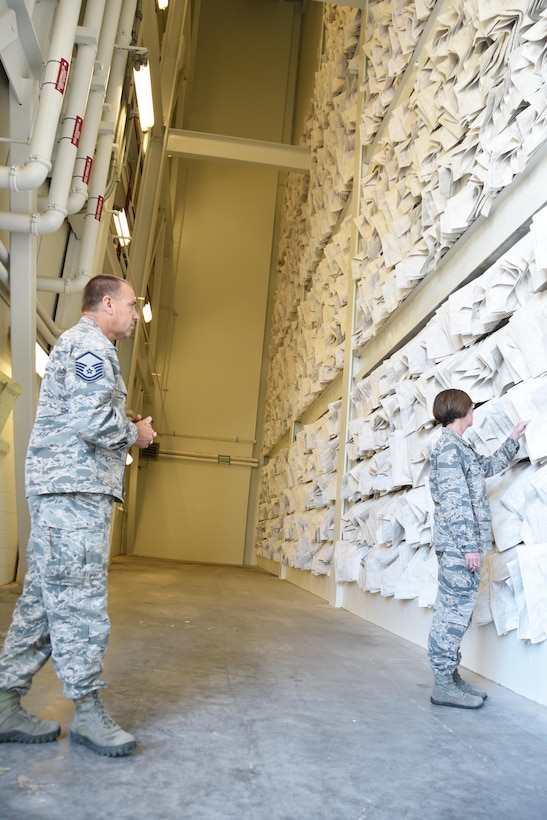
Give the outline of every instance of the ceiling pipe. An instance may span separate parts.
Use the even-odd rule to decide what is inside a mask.
[[[53,201],[66,184],[66,168],[71,166],[68,159],[62,159],[62,181],[51,185],[47,213],[32,215],[0,214],[0,224],[13,219],[12,226],[7,225],[4,229],[20,232],[18,218],[26,219],[26,232],[43,233],[60,218],[60,222],[51,229],[58,230],[67,214],[79,211],[87,198],[87,180],[93,164],[92,155],[96,143],[104,107],[107,114],[102,125],[106,133],[99,137],[92,180],[93,190],[104,191],[111,161],[115,128],[121,101],[128,52],[122,50],[131,43],[137,0],[125,0],[122,7],[123,0],[100,0],[100,3],[88,3],[84,28],[98,30],[102,22],[98,50],[92,42],[79,46],[78,58],[83,47],[85,56],[80,80],[74,83],[79,91],[74,93],[76,102],[81,98],[81,83],[85,82],[86,66],[88,79],[83,97],[87,97],[85,124],[81,134],[79,155],[72,164],[74,171],[71,180],[77,180],[68,198],[66,211]],[[91,275],[104,197],[97,193],[95,206],[87,211],[79,265],[75,278],[63,278],[37,277],[37,290],[67,294],[80,294]],[[61,331],[43,308],[37,304],[37,319],[39,331],[48,344],[54,344]],[[0,280],[9,290],[9,253],[0,241]],[[63,124],[73,115],[74,121],[78,115],[67,104],[67,111]],[[89,88],[91,73],[96,58],[98,69]],[[116,42],[122,47],[114,54]],[[63,132],[63,136],[73,137]]]
[[[60,203],[66,217],[69,195],[78,149],[87,115],[91,81],[98,52],[99,35],[102,29],[106,0],[96,0],[87,3],[83,24],[83,35],[88,42],[79,42],[77,56],[64,118],[62,122],[62,132],[49,194],[48,208],[56,207],[56,203]]]
[[[85,221],[78,268],[74,278],[63,278],[37,277],[37,287],[39,291],[69,295],[81,293],[92,273],[104,202],[104,192],[107,181],[114,141],[115,127],[121,102],[128,52],[123,48],[131,44],[133,25],[137,0],[123,0],[112,0],[107,4],[97,57],[104,61],[102,71],[103,80],[91,89],[90,98],[93,102],[92,117],[95,112],[96,122],[89,127],[86,145],[96,141],[99,129],[100,117],[104,107],[106,115],[101,125],[104,133],[99,136],[91,180],[90,195]],[[17,218],[22,217],[27,220],[27,231],[29,227],[28,219],[32,221],[29,232],[38,233],[41,226],[46,225],[45,216],[40,220],[40,215],[0,214],[1,224],[6,230],[16,231],[20,226]],[[48,329],[53,343],[61,331],[50,319]],[[45,311],[39,317],[43,325],[47,321]],[[81,189],[77,196],[87,197],[87,190]],[[9,278],[7,273],[1,278],[9,286]],[[3,217],[12,222],[4,227]],[[109,77],[105,101],[106,77]],[[122,47],[114,52],[115,43]],[[61,218],[61,224],[66,215],[66,211]],[[110,72],[108,72],[108,58],[110,62]],[[8,259],[6,251],[6,264]]]
[[[67,206],[71,182],[78,148],[97,50],[98,34],[101,28],[106,0],[96,0],[86,6],[83,29],[79,29],[77,37],[81,39],[71,73],[70,84],[61,125],[61,134],[46,206],[42,212],[31,214],[0,212],[0,228],[11,232],[28,233],[39,235],[54,233],[61,227],[67,215]]]
[[[124,0],[120,17],[115,49],[112,61],[104,109],[105,115],[101,124],[89,187],[89,194],[77,270],[73,278],[51,279],[44,277],[37,277],[37,289],[69,295],[81,293],[87,282],[93,275],[94,264],[104,207],[104,196],[114,143],[115,129],[121,102],[128,53],[126,46],[131,44],[132,32],[137,0]]]
[[[51,158],[65,91],[82,0],[59,0],[53,34],[44,71],[36,120],[30,144],[29,155],[23,166],[0,166],[0,187],[18,191],[35,189],[44,182],[51,168]]]
[[[108,81],[121,11],[122,0],[109,0],[105,12],[98,49],[97,60],[98,67],[92,81],[78,152],[75,164],[71,190],[69,196],[67,206],[68,214],[75,214],[80,212],[86,203],[88,195],[88,186],[91,174]]]

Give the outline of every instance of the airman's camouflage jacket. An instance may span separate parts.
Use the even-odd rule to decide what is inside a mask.
[[[479,455],[472,445],[451,429],[443,428],[441,437],[431,453],[429,481],[434,505],[434,531],[433,538],[435,549],[439,554],[452,545],[463,553],[476,552],[481,554],[492,547],[491,515],[485,483],[485,479],[506,468],[518,451],[519,443],[512,438],[508,438],[492,456]]]
[[[123,491],[126,451],[137,439],[137,427],[126,418],[126,388],[121,374],[116,348],[89,317],[82,317],[76,325],[62,334],[51,353],[42,384],[35,423],[30,439],[26,461],[26,495],[84,492],[111,495],[119,501],[123,501]]]

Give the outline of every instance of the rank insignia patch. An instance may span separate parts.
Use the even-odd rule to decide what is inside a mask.
[[[87,382],[93,382],[103,377],[104,373],[104,369],[103,360],[92,352],[87,352],[76,358],[76,375],[83,380]]]

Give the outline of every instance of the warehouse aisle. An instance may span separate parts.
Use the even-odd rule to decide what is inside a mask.
[[[423,650],[260,570],[116,558],[110,572],[110,611],[113,628],[107,657],[105,705],[122,726],[136,735],[139,747],[132,758],[104,759],[68,741],[73,704],[65,700],[50,664],[39,675],[24,704],[41,716],[60,719],[63,730],[58,742],[36,746],[0,744],[0,817],[4,820],[246,820],[457,820],[461,817],[536,820],[547,817],[547,710],[487,681],[482,683],[490,695],[483,709],[473,712],[430,705],[430,674]],[[4,636],[18,587],[0,587],[0,636]]]

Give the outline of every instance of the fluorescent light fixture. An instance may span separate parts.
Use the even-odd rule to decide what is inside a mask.
[[[158,9],[163,10],[167,8],[168,6],[168,0],[157,0]]]
[[[124,246],[128,245],[131,240],[131,236],[126,214],[124,208],[120,211],[114,211],[113,215],[116,232],[120,245]]]
[[[143,319],[145,323],[147,323],[151,322],[152,318],[152,311],[151,307],[150,302],[146,302],[143,307],[142,312]]]
[[[139,116],[142,131],[145,132],[154,126],[154,114],[151,85],[150,68],[148,64],[133,69]]]
[[[35,350],[35,368],[37,375],[43,378],[46,366],[48,362],[49,358],[48,354],[44,350],[38,343],[36,343]]]
[[[126,466],[128,466],[132,464],[134,459],[130,453],[131,452],[127,452],[126,456],[126,460],[125,462]]]

